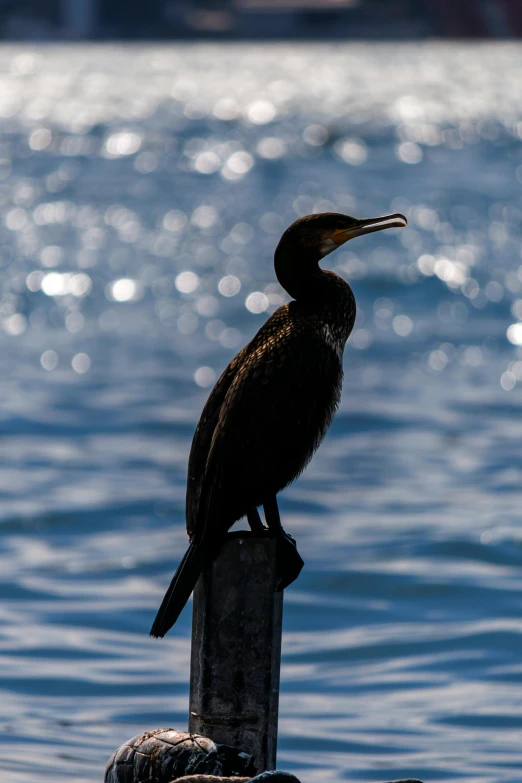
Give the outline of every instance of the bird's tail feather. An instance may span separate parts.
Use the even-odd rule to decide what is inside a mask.
[[[151,629],[150,635],[157,638],[162,638],[175,623],[188,600],[194,588],[202,569],[209,563],[209,548],[198,543],[190,545],[173,577],[170,585],[164,597]]]

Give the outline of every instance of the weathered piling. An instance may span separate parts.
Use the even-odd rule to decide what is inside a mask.
[[[113,754],[106,767],[105,783],[209,783],[301,783],[293,774],[275,770],[276,756],[283,594],[276,591],[276,540],[267,536],[255,537],[247,531],[227,536],[210,570],[201,574],[194,593],[189,726],[189,733],[168,729],[156,729],[128,740]],[[422,783],[408,779],[389,783]]]
[[[209,737],[215,742],[228,745],[253,755],[254,766],[257,772],[275,769],[276,760],[283,594],[275,591],[276,581],[275,567],[277,541],[269,537],[255,537],[247,531],[227,536],[211,568],[201,576],[194,592],[189,719],[189,731]]]

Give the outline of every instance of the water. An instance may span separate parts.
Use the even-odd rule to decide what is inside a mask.
[[[363,217],[398,211],[408,214],[409,228],[356,239],[326,261],[352,281],[360,308],[356,329],[346,350],[343,403],[326,441],[303,477],[280,497],[284,523],[296,537],[307,567],[286,595],[279,764],[304,780],[376,781],[410,775],[429,781],[519,781],[522,716],[521,512],[522,260],[520,255],[522,132],[519,80],[522,50],[518,45],[423,45],[85,47],[0,49],[1,341],[1,676],[0,765],[4,783],[99,781],[107,758],[124,740],[146,729],[186,726],[190,609],[163,643],[147,637],[151,621],[186,542],[183,518],[185,470],[192,432],[213,379],[285,297],[273,278],[272,253],[281,231],[301,213],[334,209]]]

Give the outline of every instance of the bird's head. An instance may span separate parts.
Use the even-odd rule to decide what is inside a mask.
[[[351,239],[369,233],[395,227],[403,227],[407,225],[407,220],[403,215],[397,213],[376,218],[360,219],[337,213],[322,213],[304,216],[293,223],[282,235],[278,248],[289,250],[294,254],[303,253],[307,256],[313,256],[317,261]]]
[[[313,294],[314,281],[318,274],[322,274],[318,268],[318,261],[352,238],[389,228],[407,226],[407,220],[403,215],[397,213],[376,218],[360,219],[337,213],[320,213],[305,216],[294,222],[283,234],[275,252],[275,270],[279,282],[291,296],[298,298],[306,292]]]

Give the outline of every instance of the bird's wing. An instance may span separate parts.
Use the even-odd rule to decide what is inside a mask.
[[[342,373],[340,358],[324,342],[310,323],[292,317],[292,310],[280,309],[265,325],[252,341],[234,361],[234,370],[219,406],[213,409],[213,425],[201,481],[197,507],[193,508],[192,541],[223,533],[237,519],[245,514],[249,505],[260,505],[267,492],[277,492],[293,480],[304,468],[322,439],[338,403]]]
[[[268,333],[279,331],[282,322],[286,320],[287,305],[278,309],[265,323],[250,342],[238,353],[223,372],[213,389],[205,405],[193,438],[189,459],[186,501],[186,516],[187,530],[191,540],[198,537],[198,530],[197,519],[207,462],[216,426],[220,416],[223,403],[233,381],[239,370],[244,367],[246,358],[261,345],[265,344]]]
[[[210,447],[223,402],[237,371],[237,367],[241,362],[242,356],[248,346],[236,355],[236,356],[223,372],[214,387],[205,405],[193,437],[188,465],[188,474],[186,500],[186,516],[187,530],[192,540],[195,531],[195,520],[200,499],[202,483]]]

